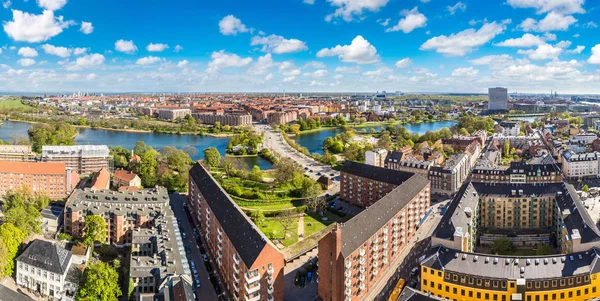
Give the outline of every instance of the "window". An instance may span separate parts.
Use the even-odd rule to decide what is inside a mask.
[[[438,277],[441,277],[442,275],[441,271],[438,271]]]
[[[485,293],[485,299],[488,300],[489,300],[489,293]]]
[[[568,284],[571,285],[573,285],[574,281],[573,278],[569,278],[568,280]]]
[[[565,296],[564,292],[561,292],[560,294],[560,298],[561,300],[565,298]]]
[[[568,297],[571,298],[573,297],[573,292],[571,291],[568,292]]]
[[[427,279],[423,279],[423,285],[426,286],[427,284]]]
[[[577,289],[579,290],[576,290],[576,296],[581,296],[581,290]]]
[[[473,296],[473,291],[468,291],[468,297],[472,298]]]
[[[479,299],[481,298],[481,293],[479,292],[476,293],[476,298]]]
[[[493,300],[496,301],[498,300],[497,295],[498,294],[493,294]]]
[[[453,289],[453,294],[457,294],[457,289],[455,286]]]
[[[510,286],[509,284],[510,288],[514,288],[515,287],[515,283],[514,282],[510,282]]]
[[[531,297],[529,294],[527,297],[527,301],[531,301]]]
[[[552,280],[552,286],[553,288],[557,287],[557,280]]]
[[[471,277],[468,278],[468,283],[471,284],[475,283],[474,282],[473,278]]]
[[[584,289],[584,293],[585,295],[589,294],[589,289],[587,288]]]
[[[465,296],[465,290],[463,289],[461,289],[461,295],[464,296]]]
[[[445,287],[445,291],[448,292],[450,291],[449,288],[450,287],[446,285]]]
[[[458,275],[453,275],[453,281],[458,281]]]
[[[556,300],[556,293],[553,293],[552,296],[552,300]]]

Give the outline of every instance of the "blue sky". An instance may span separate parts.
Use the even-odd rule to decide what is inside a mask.
[[[600,3],[589,0],[254,0],[199,1],[195,0],[149,1],[79,0],[0,0],[0,19],[2,23],[0,38],[0,92],[61,92],[84,91],[107,92],[279,92],[284,91],[313,92],[354,92],[384,90],[414,92],[485,92],[489,86],[507,86],[511,92],[548,92],[552,89],[562,93],[600,93],[600,32],[598,28]]]

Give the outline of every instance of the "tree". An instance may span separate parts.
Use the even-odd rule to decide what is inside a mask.
[[[283,158],[273,166],[276,168],[276,180],[280,183],[286,183],[292,180],[295,172],[303,173],[301,166],[296,162],[292,159],[288,157]]]
[[[157,171],[158,163],[156,158],[158,154],[155,150],[151,149],[144,153],[141,159],[142,161],[140,164],[140,171],[139,175],[142,181],[142,185],[145,187],[154,187],[157,182]]]
[[[250,180],[257,182],[262,182],[263,180],[262,173],[259,166],[258,165],[254,165],[250,173]]]
[[[73,145],[77,131],[75,127],[64,122],[59,122],[51,124],[42,123],[38,124],[34,124],[28,129],[28,133],[32,146],[32,150],[36,152],[41,152],[42,146],[49,145]]]
[[[536,255],[542,256],[544,255],[548,255],[552,254],[552,249],[550,245],[538,244],[536,248]]]
[[[343,152],[344,157],[348,160],[354,161],[358,161],[362,158],[359,157],[361,149],[359,145],[356,143],[351,143],[348,147],[347,146]]]
[[[216,167],[220,167],[219,166],[221,162],[221,157],[219,152],[216,148],[212,147],[211,147],[204,149],[204,159],[208,165],[208,166],[212,168]]]
[[[507,255],[512,251],[514,250],[514,247],[511,241],[507,238],[502,237],[497,239],[492,243],[491,248],[491,249],[494,254],[503,255]]]
[[[323,191],[320,184],[313,180],[309,178],[305,178],[302,189],[302,195],[306,200],[306,205],[309,210],[315,212],[323,208],[325,204],[325,200],[320,196]]]
[[[144,141],[137,141],[134,147],[134,154],[135,154],[141,157],[145,154],[148,149]]]
[[[3,209],[5,212],[4,222],[10,223],[29,234],[34,233],[41,233],[41,229],[40,227],[42,217],[40,211],[49,204],[49,198],[44,194],[39,193],[33,194],[29,188],[23,185],[20,189],[6,191],[5,199]]]
[[[465,136],[469,136],[469,131],[468,133],[467,129],[463,128],[460,128],[458,132],[460,134],[458,135]]]
[[[293,225],[293,224],[298,222],[297,221],[296,216],[289,210],[287,210],[282,213],[277,220],[280,225],[282,226],[283,232],[283,239],[285,239],[289,230]]]
[[[14,270],[14,259],[16,256],[19,247],[23,241],[28,235],[26,231],[20,229],[11,223],[6,222],[0,226],[0,243],[1,247],[0,254],[0,279],[3,276],[11,276]]]
[[[385,132],[380,138],[377,143],[377,147],[379,148],[383,148],[387,150],[390,150],[392,146],[392,140],[389,133]]]
[[[297,135],[300,133],[300,125],[298,124],[294,124],[290,126],[289,127],[289,131],[294,134]]]
[[[96,301],[118,301],[122,293],[118,281],[119,275],[115,268],[104,262],[99,261],[89,265],[84,272],[82,284],[77,293],[77,300]]]
[[[510,154],[510,144],[508,140],[509,139],[505,140],[503,147],[503,153],[504,157],[508,157]]]
[[[586,184],[582,187],[582,191],[587,193],[588,191],[589,193],[589,188],[587,184]]]
[[[258,226],[260,226],[264,223],[265,217],[263,212],[261,211],[263,210],[255,210],[251,212],[251,218],[254,223]]]
[[[85,218],[85,226],[84,231],[85,231],[83,243],[87,245],[92,247],[96,241],[103,243],[106,241],[107,235],[107,226],[103,217],[96,215],[87,215]]]
[[[187,153],[190,158],[195,157],[198,155],[198,149],[190,145],[188,145],[184,147],[183,146],[182,151],[183,151]]]

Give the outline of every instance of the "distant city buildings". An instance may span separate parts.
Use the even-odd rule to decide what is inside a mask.
[[[494,88],[488,88],[488,110],[493,111],[506,111],[508,108],[508,93],[506,88],[498,87]]]
[[[186,108],[167,108],[163,109],[158,109],[157,114],[158,112],[158,118],[161,119],[166,120],[173,121],[179,118],[183,118],[188,115],[191,115],[191,110]]]
[[[41,193],[45,194],[52,199],[61,199],[67,197],[79,182],[79,174],[67,167],[64,163],[50,162],[22,162],[0,161],[0,198],[4,197],[7,191],[19,189],[24,186],[28,187],[34,193]]]
[[[213,125],[218,122],[222,125],[237,126],[252,126],[252,116],[248,114],[221,114],[223,115],[208,113],[197,113],[193,114],[198,123],[207,124]]]
[[[48,162],[61,162],[81,175],[87,175],[98,172],[101,168],[113,169],[113,159],[110,153],[109,148],[105,145],[77,145],[75,146],[43,146],[42,149],[41,161]]]

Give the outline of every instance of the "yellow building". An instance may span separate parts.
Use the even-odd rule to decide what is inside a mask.
[[[564,255],[555,255],[539,257],[512,257],[470,253],[465,253],[443,247],[432,249],[432,253],[421,262],[421,291],[426,294],[456,301],[478,300],[507,301],[536,301],[569,300],[575,301],[592,299],[600,296],[598,289],[600,282],[598,275],[600,271],[600,257],[598,249]]]

